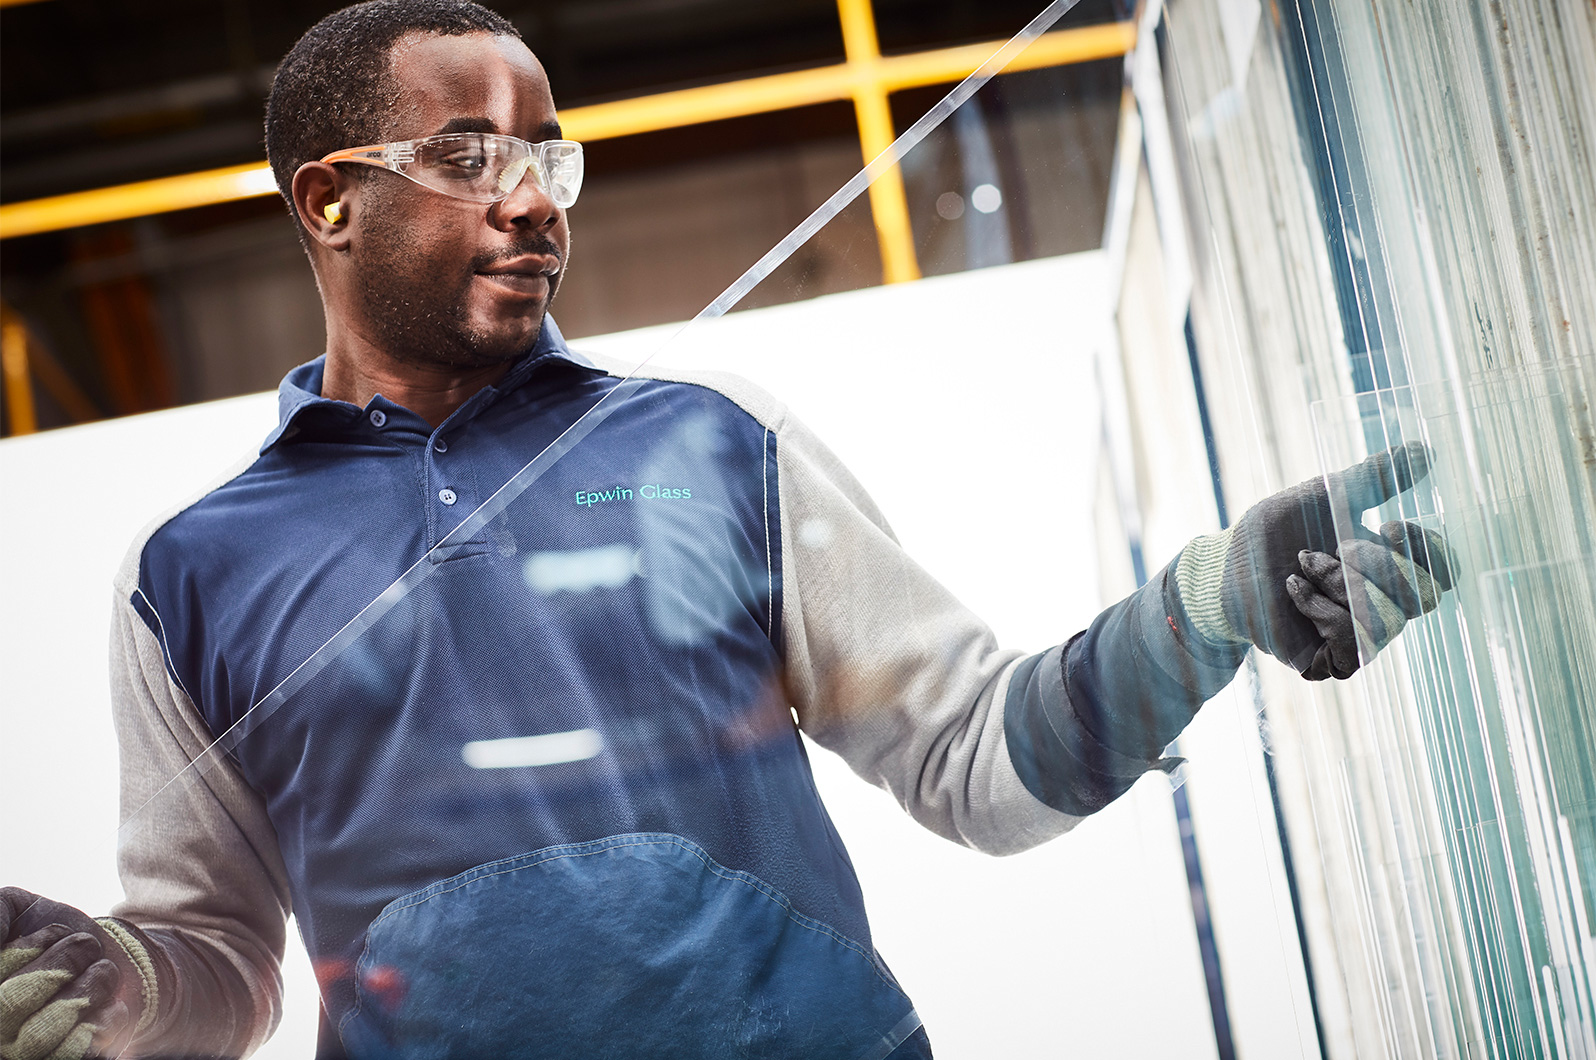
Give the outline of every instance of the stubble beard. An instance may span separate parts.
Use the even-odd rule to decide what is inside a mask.
[[[398,362],[414,366],[473,370],[511,361],[530,350],[540,334],[566,263],[561,257],[561,273],[550,278],[550,291],[534,327],[526,338],[511,345],[471,325],[466,305],[467,293],[474,280],[474,271],[460,278],[451,292],[442,293],[435,279],[406,269],[413,256],[403,244],[384,233],[374,238],[368,232],[357,286],[372,329],[385,350]],[[539,237],[524,248],[497,257],[502,261],[526,252],[557,253],[557,248],[545,237]],[[492,259],[472,262],[473,269],[493,265]]]

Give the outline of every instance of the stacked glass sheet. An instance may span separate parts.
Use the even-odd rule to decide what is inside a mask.
[[[1596,13],[1587,5],[1546,0],[1491,5],[1291,2],[1268,6],[1251,36],[1239,0],[1182,0],[1168,5],[1164,58],[1196,249],[1192,322],[1231,510],[1312,472],[1328,473],[1397,442],[1424,441],[1435,455],[1429,479],[1378,513],[1340,512],[1337,537],[1398,517],[1444,533],[1460,575],[1439,609],[1343,686],[1307,689],[1272,671],[1263,675],[1270,722],[1293,732],[1294,756],[1275,765],[1301,782],[1282,786],[1302,885],[1299,900],[1330,915],[1308,917],[1310,957],[1332,1057],[1596,1057],[1596,574]]]

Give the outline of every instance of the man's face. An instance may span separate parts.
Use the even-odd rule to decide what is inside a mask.
[[[532,347],[565,267],[570,244],[566,217],[528,176],[506,200],[488,205],[458,200],[417,185],[396,173],[372,171],[360,187],[351,255],[358,308],[372,339],[394,357],[409,363],[466,368],[483,367],[512,359]],[[446,132],[477,131],[509,134],[534,142],[561,136],[546,75],[529,50],[515,38],[478,33],[459,36],[424,34],[401,38],[391,53],[391,72],[399,93],[386,140],[408,140]]]

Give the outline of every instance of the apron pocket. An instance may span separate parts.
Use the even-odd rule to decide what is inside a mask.
[[[921,1025],[911,1004],[869,948],[796,911],[782,894],[755,875],[725,868],[687,838],[648,832],[553,847],[477,867],[392,902],[372,924],[357,969],[357,1002],[339,1025],[352,1057],[415,1060],[450,1057],[635,1058],[639,1057],[881,1060]]]

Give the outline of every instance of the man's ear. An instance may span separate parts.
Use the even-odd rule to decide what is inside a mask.
[[[350,220],[353,207],[353,190],[346,174],[334,166],[320,162],[306,162],[295,172],[292,183],[292,200],[300,220],[312,239],[331,250],[340,251],[347,248],[350,238]]]

